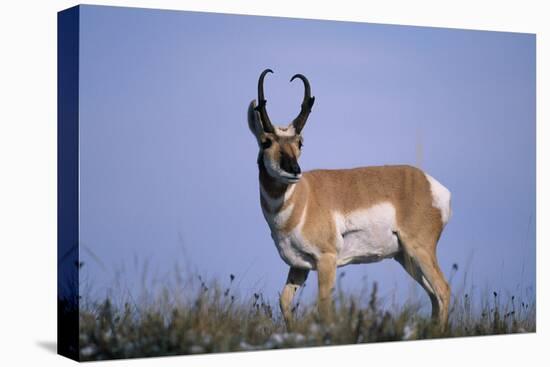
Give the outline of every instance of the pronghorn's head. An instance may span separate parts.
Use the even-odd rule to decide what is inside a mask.
[[[298,182],[301,177],[301,170],[297,160],[300,156],[303,143],[301,132],[311,111],[315,97],[311,97],[311,92],[309,83],[306,77],[300,74],[293,75],[291,81],[297,78],[302,80],[304,84],[305,90],[300,112],[296,118],[286,127],[280,127],[272,125],[266,110],[266,101],[264,97],[263,84],[265,75],[274,71],[267,69],[261,73],[258,83],[258,106],[255,100],[251,101],[248,110],[248,120],[249,128],[256,138],[260,149],[258,163],[263,166],[269,175],[278,181],[287,184]]]

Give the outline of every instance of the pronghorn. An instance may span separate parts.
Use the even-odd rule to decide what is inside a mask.
[[[364,167],[351,169],[315,170],[302,173],[298,161],[302,148],[302,131],[314,103],[309,82],[305,76],[296,73],[290,80],[298,78],[303,82],[305,90],[300,113],[287,127],[277,127],[272,124],[267,113],[263,85],[266,74],[274,71],[267,69],[261,73],[258,83],[258,106],[253,99],[248,108],[248,124],[259,145],[258,159],[261,209],[271,231],[271,235],[281,257],[290,267],[286,283],[280,295],[280,305],[287,327],[291,327],[292,320],[291,303],[298,288],[304,284],[310,270],[318,271],[318,308],[322,322],[332,321],[332,291],[335,281],[336,268],[344,265],[375,262],[392,257],[428,292],[432,307],[432,318],[444,328],[447,322],[450,297],[450,290],[436,259],[436,245],[451,213],[449,190],[432,177],[417,168],[405,165]]]

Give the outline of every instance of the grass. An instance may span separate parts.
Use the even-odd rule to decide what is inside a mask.
[[[130,300],[116,302],[109,298],[99,302],[81,301],[79,316],[79,352],[81,360],[93,360],[257,350],[392,341],[534,332],[536,327],[536,312],[533,300],[518,299],[514,296],[503,297],[495,292],[489,292],[475,301],[473,295],[464,292],[454,297],[450,313],[449,327],[443,333],[420,311],[421,304],[413,299],[404,307],[395,307],[391,311],[384,308],[379,296],[376,283],[372,283],[357,295],[347,294],[340,285],[335,292],[335,322],[329,326],[324,326],[319,322],[314,303],[303,305],[299,294],[294,310],[297,321],[292,332],[287,332],[277,304],[271,304],[260,292],[242,296],[232,289],[235,277],[231,275],[227,287],[215,281],[207,283],[197,276],[194,281],[186,283],[185,292],[181,297],[176,297],[167,288],[138,305]]]

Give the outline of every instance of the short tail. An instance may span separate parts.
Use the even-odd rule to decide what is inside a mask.
[[[451,206],[451,192],[444,186],[438,181],[434,178],[427,174],[425,174],[430,184],[432,196],[432,205],[440,210],[442,219],[443,225],[446,225],[450,219],[452,213]]]

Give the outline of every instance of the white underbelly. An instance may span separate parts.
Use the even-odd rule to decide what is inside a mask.
[[[334,216],[338,231],[340,235],[337,245],[337,265],[342,266],[348,264],[352,264],[376,262],[395,256],[399,251],[399,243],[397,235],[395,234],[396,228],[395,208],[389,203],[382,203],[365,210],[361,210],[350,213],[345,216],[337,213]]]
[[[355,211],[345,215],[335,212],[333,216],[336,232],[336,241],[335,245],[337,256],[337,266],[352,264],[377,262],[383,259],[395,256],[399,251],[399,242],[396,233],[396,219],[395,208],[389,203],[381,203],[367,209]],[[289,266],[306,269],[316,269],[316,263],[320,255],[318,248],[304,237],[301,231],[303,223],[303,218],[295,230],[285,234],[277,230],[275,218],[266,217],[271,228],[274,242],[281,257]]]
[[[280,237],[272,234],[276,246],[282,259],[290,266],[305,269],[316,269],[316,262],[318,255],[317,251],[306,243],[300,236],[294,233]]]
[[[337,258],[337,265],[341,266],[349,264],[353,264],[377,262],[394,256],[399,252],[399,246],[397,236],[393,233],[389,235],[381,236],[375,238],[368,232],[362,231],[358,231],[346,234],[343,238],[343,242]]]

